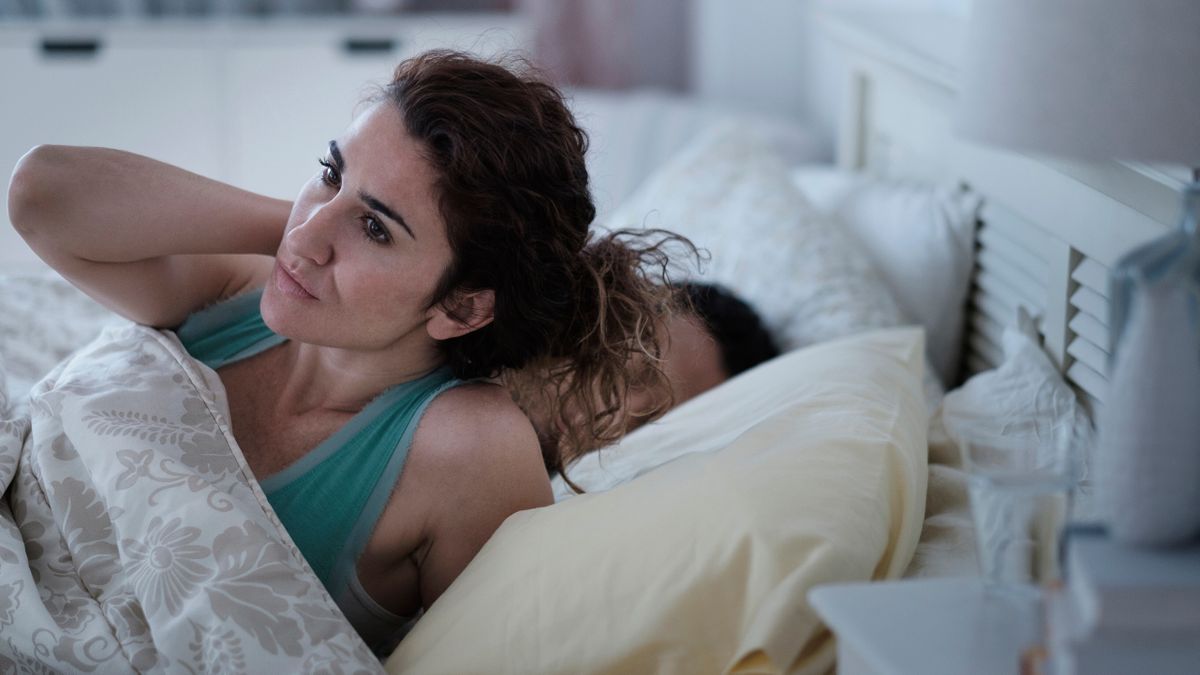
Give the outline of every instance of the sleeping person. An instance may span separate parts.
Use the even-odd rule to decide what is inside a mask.
[[[625,430],[630,431],[659,417],[668,410],[712,388],[737,375],[779,355],[780,351],[757,312],[744,300],[723,286],[691,281],[671,285],[672,296],[660,315],[661,349],[651,360],[646,354],[638,353],[630,360],[627,387],[617,398],[622,401]],[[583,490],[571,481],[564,464],[584,453],[601,447],[601,442],[572,441],[571,435],[589,415],[569,406],[553,407],[558,396],[545,377],[528,384],[517,379],[528,373],[515,373],[509,384],[533,422],[545,455],[548,472],[561,474],[567,483],[579,493]],[[659,371],[665,376],[670,395],[664,398],[656,388],[654,377]],[[565,452],[561,446],[571,442],[571,452]],[[597,408],[602,397],[597,393]]]
[[[28,153],[16,168],[8,198],[13,223],[37,254],[88,295],[135,322],[174,331],[190,355],[214,369],[227,396],[233,434],[280,520],[351,623],[376,651],[390,650],[418,614],[440,596],[510,513],[554,502],[535,430],[504,388],[487,381],[553,358],[557,367],[540,372],[561,395],[551,407],[585,410],[573,435],[563,438],[553,465],[582,451],[575,439],[602,446],[627,430],[629,409],[618,397],[635,382],[652,409],[668,398],[670,386],[656,359],[663,338],[658,317],[670,290],[652,271],[665,269],[664,242],[677,240],[664,231],[597,235],[588,230],[595,214],[584,159],[587,140],[556,88],[528,74],[452,52],[430,52],[401,63],[390,82],[344,132],[328,144],[294,202],[262,197],[138,155],[104,148],[41,146]],[[650,365],[634,374],[626,367],[631,361]]]
[[[723,286],[698,282],[683,282],[676,287],[682,299],[681,310],[668,318],[662,368],[670,385],[675,406],[737,375],[779,355],[780,351],[757,312],[744,300]],[[654,398],[650,392],[641,392],[634,410],[652,405]]]

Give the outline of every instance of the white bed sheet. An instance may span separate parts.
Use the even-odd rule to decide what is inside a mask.
[[[50,268],[17,275],[0,275],[0,365],[0,377],[11,401],[22,401],[32,385],[68,355],[84,345],[99,334],[104,325],[120,318],[77,289]]]

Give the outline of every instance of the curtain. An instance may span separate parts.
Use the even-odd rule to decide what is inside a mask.
[[[611,89],[651,86],[684,91],[689,87],[689,44],[691,0],[521,0],[518,7],[529,16],[534,32],[534,57],[559,83]]]

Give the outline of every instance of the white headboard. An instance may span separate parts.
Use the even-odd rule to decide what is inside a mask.
[[[1095,410],[1105,399],[1108,338],[1108,270],[1128,249],[1159,235],[1176,223],[1180,191],[1187,178],[1183,167],[1153,167],[1120,163],[1086,164],[1025,156],[961,141],[952,134],[951,115],[955,97],[957,55],[961,53],[962,19],[936,14],[826,10],[818,15],[821,36],[834,44],[845,85],[837,152],[839,165],[885,176],[961,182],[985,198],[976,241],[977,259],[970,293],[964,351],[966,374],[996,366],[1002,357],[1000,336],[1004,326],[1014,324],[1018,305],[1039,315],[1044,349]]]

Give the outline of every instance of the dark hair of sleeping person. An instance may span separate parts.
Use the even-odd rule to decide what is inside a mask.
[[[483,288],[495,290],[494,320],[481,329],[438,343],[456,378],[499,377],[523,409],[538,405],[565,430],[558,443],[542,445],[546,466],[558,471],[575,456],[617,440],[627,429],[625,398],[632,385],[629,362],[649,365],[636,384],[654,393],[655,409],[670,407],[669,383],[657,363],[662,338],[656,320],[670,303],[667,249],[677,244],[694,254],[691,242],[661,230],[618,231],[595,236],[588,230],[595,216],[585,161],[587,134],[577,124],[558,89],[536,77],[513,74],[531,70],[522,63],[489,63],[455,52],[433,51],[403,62],[383,94],[400,108],[407,132],[421,143],[438,174],[437,192],[453,257],[429,303],[454,308],[456,295]]]
[[[624,400],[626,430],[630,431],[656,419],[669,409],[719,385],[730,378],[772,358],[780,353],[761,319],[751,306],[724,287],[696,282],[685,282],[671,287],[672,302],[658,319],[662,340],[658,359],[654,363],[644,359],[631,360],[628,365],[630,387]],[[558,442],[570,420],[560,421],[549,419],[535,408],[530,415],[545,453]],[[665,400],[643,377],[655,376],[664,374],[670,396]],[[553,399],[554,389],[545,389],[544,397]],[[558,468],[547,465],[549,472],[554,475]]]
[[[665,375],[671,391],[670,406],[680,404],[717,386],[730,378],[778,355],[779,351],[759,316],[749,304],[724,287],[698,282],[684,282],[673,287],[674,303],[670,312],[661,319],[665,341],[657,366]],[[658,403],[654,389],[634,390],[627,400],[629,430],[658,418],[665,410]],[[635,371],[638,364],[630,364]]]
[[[696,282],[685,282],[677,286],[686,295],[691,311],[702,320],[706,329],[713,337],[718,345],[727,377],[733,377],[779,355],[780,351],[757,312],[751,306],[728,289],[720,285]]]

